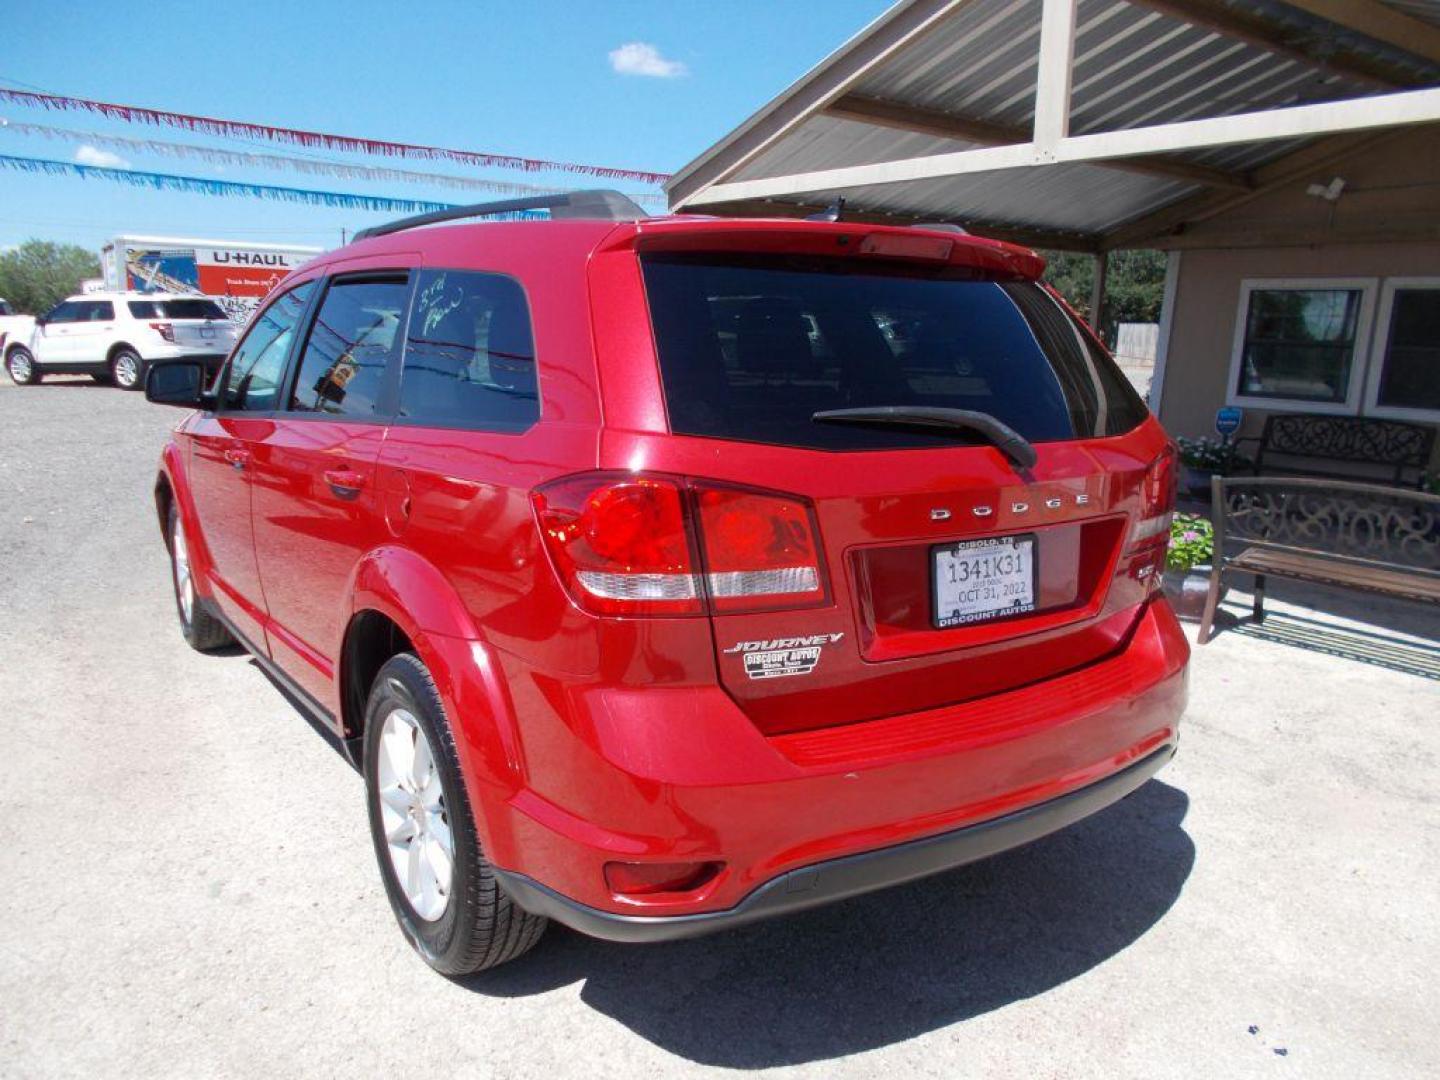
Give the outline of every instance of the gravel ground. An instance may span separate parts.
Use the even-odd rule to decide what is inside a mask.
[[[245,656],[198,656],[179,637],[150,495],[155,459],[175,414],[118,391],[75,382],[0,388],[0,735],[4,749],[0,805],[0,1075],[300,1075],[669,1076],[715,1067],[837,1076],[1414,1076],[1440,1073],[1436,996],[1440,683],[1421,675],[1315,651],[1329,636],[1278,582],[1275,627],[1293,623],[1295,644],[1231,629],[1194,656],[1191,712],[1176,764],[1128,800],[1066,832],[1011,854],[887,893],[711,939],[641,948],[598,943],[555,928],[529,958],[487,976],[452,983],[429,972],[394,928],[371,855],[359,778]],[[1416,632],[1433,631],[1434,613],[1328,594],[1330,608]],[[1355,652],[1401,665],[1434,649],[1380,645],[1349,622]]]

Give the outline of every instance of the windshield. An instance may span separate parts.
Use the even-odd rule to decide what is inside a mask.
[[[886,271],[847,260],[665,256],[642,259],[671,429],[677,433],[830,450],[933,446],[971,437],[963,432],[816,423],[812,415],[824,410],[892,406],[973,410],[989,414],[1034,443],[1121,434],[1145,419],[1146,407],[1110,359],[1047,292],[1034,283],[979,280],[964,270]]]

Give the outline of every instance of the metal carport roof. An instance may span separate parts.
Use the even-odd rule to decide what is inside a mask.
[[[672,208],[719,214],[811,212],[843,194],[849,214],[868,219],[957,221],[987,233],[1043,245],[1095,251],[1141,243],[1175,224],[1173,209],[1241,201],[1291,176],[1353,152],[1397,126],[1440,122],[1440,0],[1255,0],[902,0],[680,172],[666,185]]]

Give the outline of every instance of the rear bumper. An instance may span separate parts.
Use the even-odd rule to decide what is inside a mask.
[[[789,871],[761,885],[731,909],[669,916],[626,915],[602,910],[574,901],[520,873],[495,870],[504,888],[520,906],[533,913],[547,916],[589,936],[620,942],[656,942],[698,936],[810,908],[912,880],[976,861],[1024,844],[1071,825],[1127,796],[1157,773],[1174,756],[1174,743],[1161,747],[1102,780],[1053,799],[978,824],[873,851],[837,858]]]
[[[1016,690],[930,711],[823,729],[765,737],[719,689],[649,687],[632,692],[605,688],[567,696],[530,694],[517,702],[525,716],[512,757],[525,762],[524,780],[507,790],[472,783],[490,859],[521,903],[600,936],[673,936],[811,905],[969,861],[1061,827],[1129,791],[1107,786],[1144,760],[1157,767],[1173,753],[1186,700],[1189,646],[1169,605],[1157,600],[1141,609],[1125,646],[1105,661]],[[611,892],[603,870],[608,861],[722,863],[717,876],[692,891],[631,896]],[[819,867],[847,867],[874,855],[880,870],[827,872],[823,889],[809,876]],[[511,689],[540,684],[525,669],[506,670]],[[891,852],[934,851],[922,857]]]

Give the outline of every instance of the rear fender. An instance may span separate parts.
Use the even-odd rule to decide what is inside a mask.
[[[353,589],[353,612],[375,610],[393,621],[404,632],[431,673],[454,730],[456,744],[473,805],[479,809],[477,827],[488,850],[494,850],[486,823],[500,821],[506,816],[489,812],[490,807],[513,796],[523,785],[522,748],[511,695],[495,651],[482,636],[453,586],[435,566],[408,549],[389,545],[370,552],[357,568]],[[343,681],[336,688],[343,693]]]

